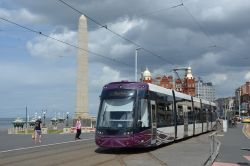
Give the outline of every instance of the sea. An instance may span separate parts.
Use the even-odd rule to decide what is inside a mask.
[[[10,128],[13,127],[12,121],[13,121],[17,118],[0,118],[0,131],[7,131],[9,127]]]

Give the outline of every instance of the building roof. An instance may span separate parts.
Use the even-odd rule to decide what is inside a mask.
[[[149,70],[148,69],[147,67],[146,69],[143,73],[143,77],[151,77],[151,74]]]
[[[187,69],[187,73],[186,77],[190,79],[193,79],[192,71],[191,67],[188,67]]]

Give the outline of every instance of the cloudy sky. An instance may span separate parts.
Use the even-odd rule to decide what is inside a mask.
[[[108,82],[122,80],[134,80],[134,57],[137,46],[122,39],[101,26],[106,26],[111,30],[144,48],[138,51],[138,73],[147,66],[153,75],[162,74],[171,74],[171,68],[191,66],[195,77],[200,77],[206,82],[212,82],[216,88],[216,97],[232,96],[236,87],[250,80],[250,46],[250,23],[249,19],[250,11],[250,0],[211,0],[207,1],[201,0],[157,0],[153,2],[149,0],[83,0],[63,0],[68,4],[97,21],[100,26],[88,19],[88,35],[89,41],[88,46],[89,50],[106,57],[101,57],[94,54],[89,54],[89,112],[95,116],[98,110],[99,96],[103,85]],[[26,105],[31,117],[36,111],[39,115],[42,110],[47,110],[49,116],[53,116],[55,112],[70,112],[72,116],[75,112],[76,80],[76,49],[5,21],[8,20],[73,45],[77,45],[77,29],[80,13],[73,10],[58,0],[45,0],[41,1],[25,0],[0,0],[0,117],[8,117],[25,116],[25,109]]]

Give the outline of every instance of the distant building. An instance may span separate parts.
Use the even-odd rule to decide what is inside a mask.
[[[241,86],[241,96],[248,95],[249,97],[250,93],[250,82],[246,82],[245,84]]]
[[[238,110],[240,105],[241,114],[241,116],[249,116],[250,114],[250,103],[249,105],[250,101],[250,82],[247,82],[235,90],[236,101],[235,102],[237,109],[238,107]],[[240,104],[239,103],[240,100]]]
[[[185,93],[189,95],[194,96],[195,94],[195,80],[193,76],[191,71],[191,67],[187,67],[189,68],[185,68],[186,74],[185,72],[185,77],[182,79],[176,79],[174,82],[172,76],[162,75],[164,76],[159,75],[155,78],[153,79],[151,74],[147,67],[143,73],[142,71],[142,74],[141,81],[144,82],[150,83],[164,87],[168,89],[174,89],[179,92]],[[172,83],[175,82],[175,84]]]
[[[196,97],[210,101],[215,101],[215,88],[211,82],[205,83],[201,80],[199,79],[200,80],[196,81],[195,88],[196,89],[195,94]]]
[[[223,117],[227,116],[227,118],[230,118],[236,114],[237,114],[237,112],[235,106],[235,97],[227,97],[225,98],[219,98],[214,101],[216,103],[218,116],[221,117],[225,118]]]

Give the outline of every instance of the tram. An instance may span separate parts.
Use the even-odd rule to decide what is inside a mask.
[[[216,123],[217,115],[215,111],[216,107],[215,103],[211,102],[184,94],[171,89],[167,89],[150,83],[132,82],[120,81],[122,82],[113,82],[104,86],[100,97],[100,102],[96,128],[95,141],[98,146],[110,148],[135,147],[148,147],[157,146],[166,143],[214,130]]]

